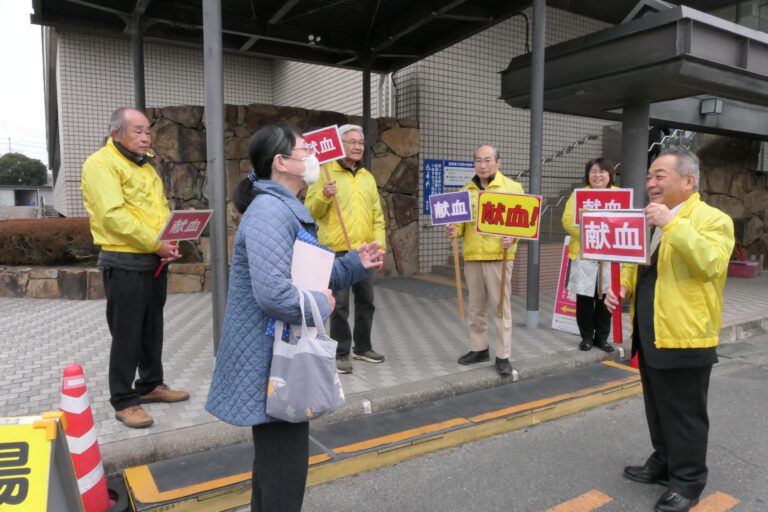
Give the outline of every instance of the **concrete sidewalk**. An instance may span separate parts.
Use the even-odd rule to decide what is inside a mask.
[[[151,404],[146,406],[156,421],[149,429],[132,430],[117,422],[108,400],[107,367],[110,338],[105,319],[105,301],[61,301],[0,298],[0,376],[0,417],[38,414],[59,407],[62,370],[68,363],[79,362],[84,368],[104,461],[108,472],[128,466],[250,439],[250,429],[231,427],[216,420],[204,410],[213,364],[210,294],[169,295],[166,308],[165,379],[170,386],[191,391],[190,401],[176,404]],[[387,357],[384,363],[375,365],[354,360],[354,373],[341,377],[349,402],[333,416],[318,421],[327,422],[427,401],[503,384],[489,363],[467,367],[456,364],[456,359],[468,350],[466,323],[457,319],[455,293],[450,280],[436,276],[382,278],[376,281],[376,311],[373,333],[373,347]],[[554,292],[540,295],[540,329],[525,328],[525,296],[512,296],[514,325],[512,349],[513,365],[524,379],[606,359],[606,354],[599,350],[577,351],[578,336],[550,329]],[[753,279],[729,279],[726,287],[722,341],[726,343],[768,331],[768,273]],[[629,334],[628,315],[624,315],[625,340]]]

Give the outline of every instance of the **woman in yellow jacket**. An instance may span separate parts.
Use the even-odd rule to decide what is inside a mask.
[[[510,299],[512,263],[518,243],[510,237],[501,237],[477,233],[474,224],[463,223],[456,225],[447,225],[447,233],[450,238],[463,237],[464,272],[469,293],[469,331],[471,351],[459,358],[458,363],[464,365],[473,364],[490,360],[487,338],[487,306],[489,299],[494,306],[500,302],[501,263],[504,248],[508,248],[507,265],[507,282],[505,286],[505,306],[502,318],[493,315],[496,333],[495,366],[497,373],[504,376],[513,374],[510,360],[511,352],[512,320]],[[478,194],[482,190],[509,193],[523,194],[524,190],[521,184],[504,176],[499,169],[498,151],[493,146],[482,145],[475,152],[475,177],[461,190],[469,190],[473,212],[477,213]]]
[[[569,247],[569,264],[566,288],[577,296],[576,318],[581,338],[579,348],[584,351],[590,350],[594,344],[606,352],[612,352],[614,349],[608,341],[611,325],[611,315],[606,308],[602,296],[610,287],[610,265],[603,265],[602,290],[597,290],[597,275],[599,267],[597,261],[590,261],[579,259],[580,245],[580,235],[579,226],[575,224],[574,213],[575,190],[566,203],[562,219],[563,228],[571,237]],[[611,162],[603,158],[589,160],[585,166],[584,180],[586,184],[585,188],[599,189],[606,188],[614,188],[614,168]]]

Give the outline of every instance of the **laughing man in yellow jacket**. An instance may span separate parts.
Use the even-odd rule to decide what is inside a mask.
[[[658,500],[655,510],[663,512],[684,512],[696,505],[707,481],[706,457],[709,425],[707,399],[711,369],[717,358],[716,348],[722,323],[723,292],[729,260],[734,244],[733,220],[723,212],[702,202],[698,193],[699,162],[696,156],[684,150],[670,150],[664,152],[652,162],[647,174],[646,187],[650,203],[645,209],[646,218],[654,228],[651,244],[651,264],[647,266],[627,265],[622,268],[620,298],[632,298],[633,352],[637,352],[644,396],[646,416],[654,451],[642,466],[627,466],[624,471],[625,478],[646,484],[663,483],[669,488]],[[619,299],[609,290],[604,301],[611,312],[619,305]]]
[[[317,222],[319,242],[335,251],[338,257],[344,255],[348,250],[337,214],[333,205],[333,197],[337,198],[351,247],[356,248],[361,244],[376,241],[386,248],[385,222],[376,183],[373,176],[362,164],[365,143],[362,127],[348,124],[339,129],[346,157],[326,165],[331,181],[326,181],[326,173],[322,172],[319,180],[308,189],[305,205]],[[359,282],[351,287],[355,302],[354,336],[348,322],[350,288],[334,291],[336,305],[331,317],[331,337],[338,342],[337,355],[337,372],[342,373],[352,373],[352,365],[349,359],[353,338],[354,342],[353,358],[373,363],[384,362],[384,356],[374,351],[371,344],[372,321],[375,308],[372,272],[367,279]]]
[[[458,363],[464,365],[487,361],[490,359],[487,338],[487,320],[488,300],[495,306],[500,301],[501,263],[504,248],[508,248],[507,279],[504,290],[505,298],[502,318],[492,314],[496,332],[495,361],[496,371],[503,376],[511,375],[512,369],[509,359],[511,355],[512,320],[511,309],[511,274],[517,243],[512,237],[500,237],[477,233],[474,224],[447,225],[447,233],[450,238],[463,237],[464,272],[469,293],[469,332],[471,351],[459,358]],[[481,145],[475,152],[474,164],[476,175],[462,190],[469,190],[473,211],[477,212],[478,195],[481,190],[497,192],[523,194],[524,190],[521,184],[503,175],[499,168],[501,162],[496,148],[489,145]]]
[[[171,262],[179,257],[177,246],[156,240],[170,214],[161,179],[150,163],[148,155],[151,140],[149,121],[144,114],[134,109],[122,108],[113,113],[110,122],[111,137],[107,144],[88,158],[83,167],[81,186],[85,207],[89,214],[94,244],[100,246],[98,265],[103,274],[104,287],[107,300],[106,313],[112,339],[108,374],[111,404],[116,411],[115,418],[130,428],[150,427],[154,420],[140,404],[151,402],[178,402],[189,398],[189,392],[170,389],[164,382],[162,359],[163,335],[163,309],[166,297],[167,267],[155,278],[155,270],[160,262]],[[138,368],[139,378],[133,384]]]

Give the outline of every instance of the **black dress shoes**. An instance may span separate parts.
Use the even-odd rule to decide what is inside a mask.
[[[592,347],[593,346],[591,341],[587,340],[582,340],[580,344],[579,345],[579,349],[583,351],[589,351]]]
[[[606,340],[606,342],[599,343],[601,342],[596,342],[595,345],[599,348],[605,352],[609,353],[614,351],[615,350],[613,346],[609,343]]]
[[[655,484],[668,485],[668,477],[666,472],[646,466],[629,466],[624,468],[624,476],[632,481],[648,484]]]
[[[496,358],[495,362],[495,366],[497,373],[501,376],[507,376],[512,375],[513,369],[509,360],[510,359],[504,359]]]
[[[464,365],[468,365],[481,362],[486,362],[490,360],[489,355],[489,348],[481,351],[471,351],[466,354],[462,356],[458,360],[458,364]]]
[[[660,497],[655,506],[655,512],[687,512],[699,502],[698,498],[691,499],[673,491],[667,491]]]

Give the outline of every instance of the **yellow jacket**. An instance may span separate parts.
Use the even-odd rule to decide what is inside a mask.
[[[157,239],[170,213],[160,177],[154,168],[148,163],[140,166],[131,161],[118,151],[110,137],[105,146],[90,156],[84,164],[81,181],[81,188],[85,207],[89,214],[91,230],[95,245],[101,246],[102,250],[109,251],[135,253],[153,253],[159,249],[160,244]]]
[[[346,251],[347,247],[332,200],[322,193],[326,179],[325,169],[327,169],[331,179],[336,182],[337,197],[352,248],[356,248],[363,243],[378,242],[386,249],[386,234],[384,217],[375,180],[372,174],[362,166],[354,175],[350,171],[343,168],[337,160],[323,166],[319,180],[308,188],[305,205],[318,224],[318,237],[320,243],[335,251]]]
[[[475,224],[478,213],[477,206],[480,189],[474,181],[470,181],[461,189],[470,191],[471,205],[475,220],[471,223],[457,223],[457,237],[464,237],[463,246],[463,256],[465,261],[492,261],[501,260],[503,255],[502,241],[500,236],[490,235],[477,233]],[[498,170],[493,178],[485,189],[486,191],[508,193],[524,194],[524,190],[521,184],[505,176]],[[518,243],[516,239],[508,250],[508,260],[514,260]]]
[[[688,198],[672,221],[664,227],[657,260],[658,277],[655,285],[654,314],[655,344],[657,348],[703,348],[716,346],[722,323],[722,294],[726,279],[729,260],[734,244],[734,229],[732,219],[723,212],[702,202],[697,192]],[[634,294],[637,278],[637,265],[622,265],[621,284],[627,288],[629,298]],[[634,317],[634,299],[630,313]]]
[[[565,208],[562,217],[562,225],[565,230],[570,236],[568,259],[574,260],[578,257],[580,250],[580,227],[575,225],[574,212],[575,191],[571,193],[565,205]],[[589,189],[593,188],[589,185],[581,188]],[[614,185],[609,188],[619,188]]]

